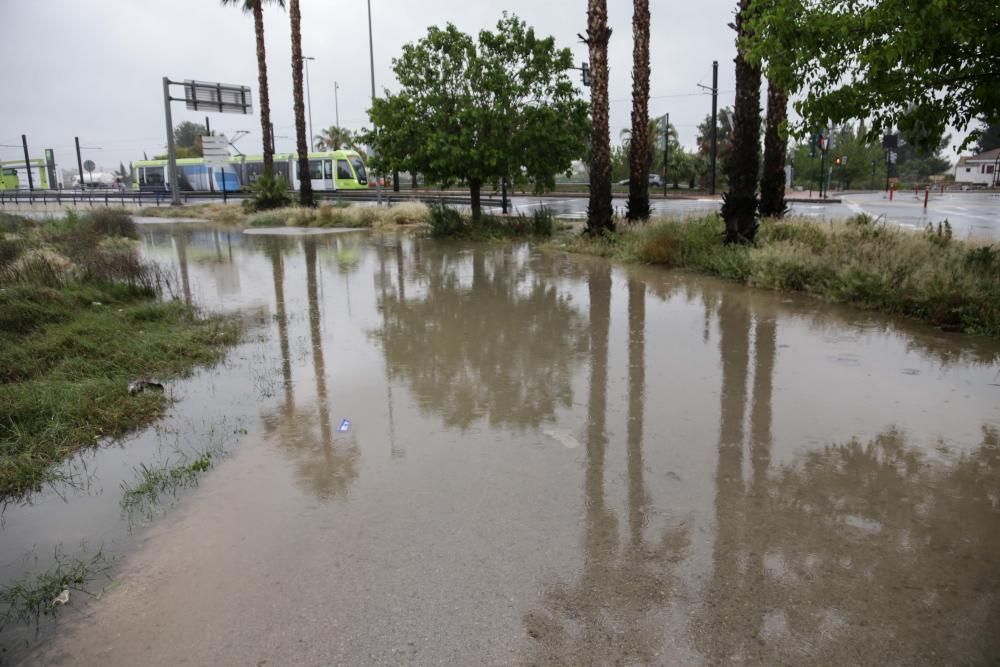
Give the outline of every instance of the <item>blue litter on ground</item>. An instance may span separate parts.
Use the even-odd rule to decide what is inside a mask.
[[[336,428],[337,432],[347,432],[350,427],[350,420],[346,419],[343,419],[337,429]]]

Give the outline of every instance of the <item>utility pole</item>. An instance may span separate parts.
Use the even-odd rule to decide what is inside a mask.
[[[716,191],[717,165],[717,119],[718,111],[717,107],[718,93],[718,61],[713,61],[712,67],[713,69],[711,88],[698,83],[698,87],[711,91],[712,97],[711,127],[710,132],[710,155],[709,194],[714,195]]]
[[[308,61],[314,61],[315,57],[302,57],[305,62],[306,85],[307,93],[307,103],[310,139],[309,140],[309,146],[311,151],[315,150],[314,145],[313,124],[311,110],[311,87],[309,81],[309,70]]]
[[[25,165],[27,172],[28,182],[30,191],[34,191],[33,179],[26,136],[25,134],[22,134],[22,142],[24,154]]]
[[[210,120],[208,116],[205,117],[205,122],[206,134],[210,136],[211,135]]]
[[[163,77],[163,87],[168,154],[168,177],[170,182],[171,192],[171,205],[179,206],[181,204],[179,194],[179,187],[177,174],[176,153],[172,121],[170,90],[170,81],[168,77]]]
[[[82,192],[85,187],[84,175],[83,170],[80,146],[79,138],[75,137],[76,154],[80,179],[80,186]]]
[[[667,194],[668,166],[669,158],[669,139],[670,135],[669,112],[663,116],[664,130],[664,170],[663,192],[665,198]]]
[[[370,54],[371,95],[372,102],[374,103],[376,96],[374,73],[374,60],[371,11],[371,0],[367,0],[367,4]],[[380,207],[382,203],[382,189],[380,179],[378,174],[376,174],[376,183],[377,203]]]
[[[273,122],[270,123],[271,146],[273,152],[276,152],[274,126]]]
[[[335,92],[335,122],[338,129],[340,128],[339,117],[339,102],[338,98],[339,84],[336,80],[334,84]]]

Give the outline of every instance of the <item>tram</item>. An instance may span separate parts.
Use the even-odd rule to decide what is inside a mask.
[[[206,164],[203,158],[177,159],[178,184],[180,191],[224,192],[236,192],[252,184],[263,171],[263,156],[234,156],[229,159],[230,167],[222,168]],[[347,150],[309,153],[309,175],[314,191],[351,190],[363,190],[369,188],[367,171],[359,153]],[[133,163],[133,190],[144,191],[170,191],[168,160],[144,160]],[[285,178],[294,191],[299,187],[297,154],[293,153],[274,154],[274,173]]]

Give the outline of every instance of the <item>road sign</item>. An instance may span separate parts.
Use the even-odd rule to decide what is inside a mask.
[[[224,135],[206,135],[201,137],[203,157],[206,165],[224,168],[228,166],[230,157],[229,150],[229,143]]]
[[[223,113],[229,113],[252,114],[252,97],[250,88],[246,86],[188,80],[184,81],[184,100],[188,109],[198,111],[211,111]]]
[[[92,172],[97,168],[94,162],[90,160],[86,160],[83,165],[84,169],[89,172]]]

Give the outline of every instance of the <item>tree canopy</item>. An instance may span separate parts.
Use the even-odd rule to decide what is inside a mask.
[[[979,116],[994,118],[1000,115],[1000,10],[1000,4],[986,0],[961,0],[914,3],[907,0],[771,0],[759,3],[751,52],[765,61],[769,75],[801,95],[794,107],[804,120],[800,130],[818,123],[838,125],[853,119],[868,119],[870,139],[898,128],[923,148],[932,147],[949,124],[965,129]]]
[[[507,177],[516,182],[533,182],[537,190],[554,187],[554,174],[570,170],[572,161],[585,153],[588,126],[586,103],[578,98],[567,72],[574,66],[569,49],[557,49],[553,37],[539,38],[521,19],[505,13],[493,31],[482,30],[477,41],[451,24],[429,28],[426,38],[404,46],[402,55],[392,61],[400,91],[374,100],[370,116],[375,128],[361,139],[374,149],[377,167],[423,173],[430,180],[446,183],[466,181],[472,190],[474,216],[478,214],[479,186]]]

